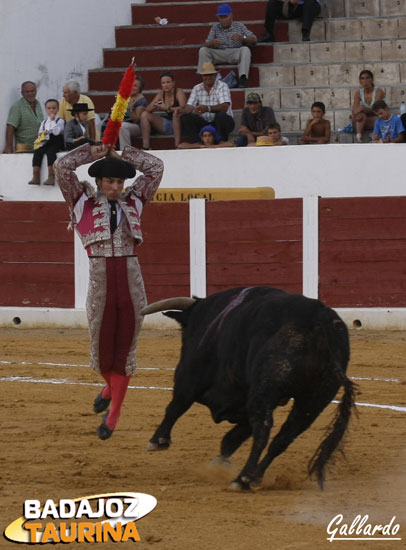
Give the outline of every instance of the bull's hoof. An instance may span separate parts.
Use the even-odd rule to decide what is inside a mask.
[[[244,490],[249,490],[249,488],[247,489],[241,485],[238,481],[234,481],[228,486],[228,490],[236,492],[240,492]]]
[[[218,466],[216,465],[220,466],[229,467],[231,464],[230,458],[219,455],[212,459],[212,464]]]
[[[165,450],[169,448],[171,442],[170,439],[160,438],[159,438],[157,442],[152,440],[148,443],[147,448],[148,451]]]
[[[255,480],[251,480],[247,476],[243,476],[241,477],[240,477],[235,480],[229,485],[228,490],[233,491],[239,491],[244,492],[257,490],[258,489],[260,484],[259,482]]]

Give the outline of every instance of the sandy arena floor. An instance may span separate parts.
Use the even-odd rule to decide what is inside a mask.
[[[360,378],[357,402],[362,404],[399,406],[399,410],[358,405],[358,417],[354,416],[345,443],[345,459],[339,455],[328,471],[325,491],[320,491],[315,480],[309,480],[306,473],[307,463],[323,437],[324,430],[337,405],[330,405],[316,423],[296,441],[268,468],[261,490],[248,494],[227,491],[227,487],[247,459],[249,441],[236,453],[230,469],[210,466],[211,459],[218,454],[221,437],[229,428],[229,424],[214,425],[206,408],[197,404],[174,426],[172,447],[168,451],[152,453],[146,451],[146,446],[170,399],[170,389],[180,347],[178,331],[143,331],[139,349],[139,370],[132,382],[120,422],[112,438],[104,443],[94,433],[101,420],[92,411],[93,399],[100,390],[101,378],[88,367],[88,338],[85,330],[37,330],[3,329],[0,336],[0,392],[2,407],[0,466],[1,531],[22,513],[24,499],[54,500],[121,491],[146,492],[158,499],[157,509],[136,523],[142,542],[104,543],[103,548],[155,547],[164,550],[317,550],[329,547],[326,530],[328,524],[339,512],[349,524],[357,514],[368,514],[370,523],[387,524],[395,515],[403,541],[335,542],[346,550],[370,549],[377,550],[402,548],[406,529],[405,441],[406,429],[406,334],[399,332],[351,331],[352,353],[349,376]],[[286,415],[287,407],[277,409],[275,433]],[[1,538],[0,549],[16,546]],[[78,548],[76,542],[62,548]]]

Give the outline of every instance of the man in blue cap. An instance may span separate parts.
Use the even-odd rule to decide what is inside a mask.
[[[198,72],[200,73],[203,63],[207,62],[233,64],[238,64],[239,80],[239,88],[246,88],[248,84],[249,69],[251,60],[251,52],[249,46],[253,46],[257,41],[256,36],[242,23],[233,21],[233,13],[230,4],[221,4],[217,10],[217,17],[219,22],[213,25],[204,46],[200,48],[199,55]]]
[[[302,41],[309,41],[311,28],[314,20],[321,12],[320,0],[268,0],[266,10],[265,21],[264,25],[267,33],[261,38],[260,42],[275,42],[274,31],[274,23],[277,18],[298,18],[302,19]]]

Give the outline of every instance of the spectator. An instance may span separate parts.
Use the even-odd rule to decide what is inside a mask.
[[[131,140],[133,137],[137,137],[141,135],[140,120],[142,112],[147,105],[147,101],[142,92],[144,88],[144,81],[141,76],[137,76],[135,80],[130,100],[121,127],[119,135],[119,149],[122,151],[126,145],[131,145]]]
[[[9,112],[6,128],[6,145],[3,153],[14,153],[14,140],[15,144],[16,152],[33,150],[34,142],[38,135],[38,129],[44,117],[39,101],[36,99],[37,87],[35,83],[31,81],[24,81],[21,86],[21,93],[22,97],[12,106]]]
[[[231,99],[230,90],[226,84],[217,79],[217,72],[214,66],[211,62],[205,62],[202,67],[199,73],[202,77],[203,82],[194,86],[185,107],[179,108],[178,112],[182,117],[182,122],[183,132],[189,143],[198,143],[200,140],[199,133],[202,127],[208,124],[212,124],[216,129],[220,136],[222,141],[228,141],[228,135],[234,128],[234,122],[233,113],[231,107]]]
[[[274,29],[275,20],[278,18],[298,18],[302,19],[302,41],[310,41],[310,34],[314,19],[320,14],[321,9],[320,0],[269,0],[266,7],[265,24],[266,34],[261,38],[260,42],[275,42]]]
[[[251,53],[249,46],[256,44],[257,40],[256,36],[242,23],[233,21],[233,15],[231,6],[227,4],[222,4],[218,7],[217,16],[219,22],[213,25],[206,41],[206,46],[200,48],[199,55],[198,72],[200,72],[204,63],[209,61],[213,63],[221,63],[238,64],[239,80],[239,88],[246,88],[248,85],[248,80],[251,57]]]
[[[247,95],[246,104],[248,105],[243,109],[242,114],[241,125],[239,129],[239,135],[236,142],[236,147],[242,147],[250,144],[254,145],[258,136],[265,135],[268,126],[276,122],[274,112],[271,107],[263,107],[260,95],[256,93],[252,92]]]
[[[305,129],[304,134],[299,141],[299,145],[308,144],[324,144],[329,143],[331,134],[330,122],[324,119],[325,111],[325,105],[321,102],[314,102],[311,108],[312,119],[308,119]]]
[[[95,119],[94,105],[91,99],[87,96],[80,93],[80,85],[77,81],[69,80],[63,85],[63,97],[60,102],[60,106],[58,116],[64,119],[66,123],[73,119],[72,106],[76,103],[87,104],[89,108],[89,112],[86,125],[87,129],[87,133],[90,139],[97,141],[100,139],[98,130],[96,126]]]
[[[215,127],[211,125],[206,125],[201,129],[199,134],[200,138],[200,142],[191,144],[186,142],[182,143],[178,146],[178,149],[184,149],[207,148],[215,148],[232,147],[235,145],[230,141],[222,141]]]
[[[179,108],[183,108],[186,103],[186,96],[182,88],[176,88],[176,85],[173,74],[169,72],[165,72],[160,75],[160,81],[162,90],[156,95],[141,115],[141,127],[143,144],[142,148],[145,150],[150,150],[150,140],[151,132],[154,131],[166,135],[170,135],[174,134],[175,140],[175,148],[179,145],[181,138],[181,123],[180,118],[177,114]]]
[[[86,103],[75,103],[72,108],[69,110],[74,118],[65,125],[64,136],[65,145],[68,151],[72,150],[87,143],[94,145],[96,142],[88,137],[86,126],[88,119],[88,114],[91,110]]]
[[[379,100],[373,104],[372,108],[378,117],[375,123],[373,133],[373,143],[399,143],[404,142],[405,129],[404,128],[400,117],[391,113],[385,101]]]
[[[402,112],[404,113],[401,112],[400,118],[402,123],[405,130],[406,132],[406,113]]]
[[[59,102],[54,99],[48,99],[45,103],[45,108],[48,116],[40,125],[38,133],[38,137],[34,144],[34,153],[32,162],[33,170],[33,176],[29,184],[40,185],[40,174],[43,157],[46,153],[48,168],[48,178],[44,181],[44,185],[54,185],[55,181],[54,170],[53,165],[57,157],[57,152],[64,149],[64,143],[63,136],[65,123],[63,119],[57,116],[59,106]]]
[[[281,136],[281,128],[279,124],[275,122],[268,127],[265,135],[258,136],[255,145],[258,146],[265,146],[263,145],[272,146],[282,146],[290,144],[288,138]],[[249,146],[254,145],[253,143]]]
[[[385,98],[385,93],[382,88],[375,86],[373,73],[369,70],[360,71],[359,80],[361,88],[355,92],[352,110],[352,119],[357,143],[362,143],[364,130],[373,130],[376,119],[376,116],[372,108],[374,103]]]

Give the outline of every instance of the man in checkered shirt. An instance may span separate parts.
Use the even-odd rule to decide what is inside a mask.
[[[182,116],[182,133],[185,137],[187,142],[192,143],[200,142],[199,133],[202,127],[209,123],[216,128],[221,137],[221,141],[227,141],[229,133],[233,130],[235,124],[231,104],[231,95],[228,86],[223,82],[217,78],[217,71],[211,62],[205,62],[199,72],[201,74],[203,82],[193,87],[192,91],[185,107],[178,107],[174,116]]]
[[[242,23],[233,21],[232,7],[228,4],[222,4],[218,7],[217,16],[219,23],[214,24],[210,31],[204,47],[200,48],[199,55],[198,71],[200,71],[203,63],[209,61],[215,64],[217,63],[238,64],[239,80],[239,87],[244,88],[248,87],[248,78],[251,59],[251,52],[249,46],[256,44],[257,40],[256,36]]]

